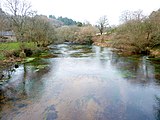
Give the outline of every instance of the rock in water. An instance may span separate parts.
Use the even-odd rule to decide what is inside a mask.
[[[17,64],[15,64],[15,68],[18,68],[20,66]]]

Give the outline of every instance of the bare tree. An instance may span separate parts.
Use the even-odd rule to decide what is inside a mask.
[[[9,22],[6,15],[4,11],[0,8],[0,31],[7,30],[9,29]]]
[[[23,37],[25,30],[24,30],[26,22],[27,17],[32,13],[31,8],[31,4],[24,0],[20,1],[22,0],[5,0],[4,7],[5,5],[6,10],[10,15],[10,19],[12,23],[13,28],[16,34],[18,40],[23,41]]]
[[[127,11],[123,11],[121,16],[120,17],[120,21],[123,23],[131,22],[135,21],[139,21],[140,22],[146,18],[143,14],[143,11],[141,10],[133,11],[125,10]]]
[[[102,35],[106,27],[109,25],[108,22],[107,16],[104,16],[100,17],[97,23],[98,23],[97,26],[99,30],[101,35]]]

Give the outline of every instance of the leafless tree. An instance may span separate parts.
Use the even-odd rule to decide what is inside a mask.
[[[9,29],[9,22],[6,15],[4,11],[0,8],[0,31],[7,30]]]
[[[105,29],[109,24],[108,21],[107,16],[103,16],[101,17],[100,17],[97,23],[97,26],[99,30],[101,35],[102,35]]]
[[[123,23],[137,21],[141,22],[142,21],[146,18],[143,14],[143,11],[141,10],[133,11],[125,10],[127,11],[123,11],[121,16],[120,17],[120,21]]]
[[[7,13],[11,14],[10,15],[10,19],[12,23],[13,28],[16,33],[17,39],[21,41],[23,41],[23,35],[25,31],[24,29],[26,24],[26,20],[28,16],[32,13],[31,8],[31,4],[24,0],[5,0],[4,6],[6,9]]]

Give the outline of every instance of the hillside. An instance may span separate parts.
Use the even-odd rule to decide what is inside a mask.
[[[73,20],[73,19],[67,17],[63,17],[61,16],[56,18],[54,15],[49,15],[49,17],[55,25],[59,27],[60,26],[67,25],[65,26],[77,25],[77,23],[81,23],[81,22]]]

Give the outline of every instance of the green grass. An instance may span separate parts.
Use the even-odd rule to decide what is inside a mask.
[[[16,42],[12,43],[0,43],[0,51],[5,50],[20,50],[20,46],[23,44],[20,42]],[[27,43],[29,42],[25,42],[24,45],[27,49],[28,48],[34,49],[35,48],[35,44],[32,42]]]
[[[6,59],[5,58],[4,52],[7,51],[17,51],[21,49],[20,45],[21,47],[22,45],[22,43],[20,42],[15,42],[11,43],[0,43],[0,60]],[[30,42],[24,42],[23,45],[24,45],[23,48],[37,49],[35,48],[37,48],[35,44],[36,43]]]
[[[1,60],[5,59],[4,55],[0,52],[0,60]]]

